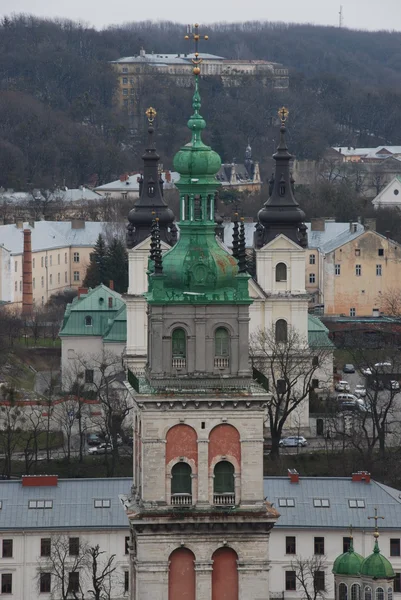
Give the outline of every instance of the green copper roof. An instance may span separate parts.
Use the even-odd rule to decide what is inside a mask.
[[[207,124],[199,113],[201,102],[198,84],[198,79],[196,75],[193,102],[194,113],[187,123],[192,133],[191,141],[178,152],[174,159],[174,167],[180,174],[180,180],[176,184],[180,192],[180,237],[178,243],[170,250],[163,255],[162,274],[153,273],[153,263],[150,264],[148,302],[158,304],[175,303],[251,303],[248,291],[248,275],[244,273],[239,274],[237,261],[223,244],[217,241],[215,234],[215,194],[220,184],[214,178],[221,165],[220,156],[202,142],[201,133]]]
[[[109,325],[103,337],[104,343],[125,343],[127,339],[127,324],[126,305],[123,305],[118,312],[114,318],[109,320]]]
[[[359,575],[362,563],[363,563],[363,557],[354,551],[353,545],[352,538],[351,538],[349,550],[343,554],[337,557],[334,563],[333,568],[333,574],[338,575],[349,575],[353,576]]]
[[[380,552],[377,538],[376,537],[373,553],[363,560],[360,572],[362,575],[376,579],[387,579],[392,578],[396,575],[390,562]]]
[[[333,350],[335,346],[329,337],[329,331],[327,327],[323,324],[319,318],[313,315],[308,314],[308,342],[311,347],[318,348],[333,348]]]

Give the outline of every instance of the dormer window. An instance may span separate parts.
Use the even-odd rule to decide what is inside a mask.
[[[88,327],[92,327],[93,323],[92,317],[90,316],[85,316],[85,326]]]

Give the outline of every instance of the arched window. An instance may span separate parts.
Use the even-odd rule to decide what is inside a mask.
[[[339,600],[348,600],[348,588],[346,584],[344,583],[340,583],[339,586]]]
[[[85,316],[85,326],[89,327],[93,325],[93,321],[91,316]]]
[[[384,600],[384,589],[380,587],[379,586],[376,590],[376,600]]]
[[[171,472],[172,477],[171,484],[171,498],[172,504],[179,504],[183,505],[187,504],[191,504],[192,492],[192,487],[191,468],[187,463],[179,462],[174,465]]]
[[[287,323],[284,319],[280,319],[276,321],[275,328],[275,336],[276,342],[281,342],[286,343],[287,341]]]
[[[393,589],[392,587],[388,587],[388,595],[387,600],[393,600]]]
[[[178,328],[173,331],[172,336],[172,354],[173,358],[186,358],[186,333],[183,328]]]
[[[281,262],[276,265],[276,282],[282,282],[287,281],[287,267],[285,263]]]
[[[370,586],[365,586],[364,593],[364,600],[372,600],[372,591]]]
[[[351,586],[351,600],[360,600],[361,589],[359,584],[356,583]]]
[[[215,344],[215,367],[229,367],[230,342],[230,338],[229,333],[226,328],[222,327],[216,328],[214,340]]]
[[[235,490],[234,467],[230,462],[224,460],[216,463],[214,470],[214,504],[223,505],[231,505],[235,504]]]

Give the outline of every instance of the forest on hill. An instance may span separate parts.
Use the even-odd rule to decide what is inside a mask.
[[[17,188],[67,186],[109,181],[122,173],[139,167],[145,137],[145,127],[134,136],[125,115],[117,110],[114,99],[117,80],[109,62],[119,57],[137,54],[142,46],[148,52],[185,52],[191,50],[184,39],[185,27],[180,24],[165,22],[130,23],[123,27],[112,27],[99,31],[77,22],[44,20],[25,15],[16,15],[0,20],[0,186]],[[241,160],[248,140],[253,148],[254,157],[264,165],[277,144],[276,113],[281,104],[289,105],[288,130],[290,149],[299,158],[318,159],[329,145],[375,146],[381,143],[401,145],[401,33],[369,32],[318,26],[250,22],[241,24],[218,24],[207,26],[202,30],[210,35],[205,51],[230,58],[262,59],[280,62],[290,69],[290,90],[280,92],[271,91],[255,78],[243,75],[240,86],[224,89],[219,77],[207,77],[201,82],[202,112],[208,123],[205,138],[221,155],[224,161]],[[157,128],[158,146],[165,167],[171,167],[174,154],[188,139],[186,121],[191,112],[191,90],[177,87],[168,76],[146,76],[140,95],[142,107],[155,106],[158,111]]]

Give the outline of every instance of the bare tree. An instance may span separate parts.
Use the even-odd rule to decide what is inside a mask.
[[[115,563],[115,556],[114,554],[108,557],[102,557],[106,553],[100,550],[100,546],[96,545],[88,549],[88,556],[90,560],[90,567],[89,565],[92,590],[88,588],[87,593],[95,600],[111,600],[112,591],[114,582],[114,575],[117,567]]]
[[[392,287],[387,289],[385,293],[381,295],[378,299],[380,303],[380,307],[382,312],[386,315],[399,318],[401,315],[401,289],[396,287]]]
[[[330,372],[332,351],[328,345],[310,346],[307,340],[302,337],[296,329],[289,327],[282,337],[283,341],[277,341],[277,331],[273,328],[266,330],[261,329],[251,337],[250,354],[253,367],[263,374],[267,379],[271,395],[267,403],[268,420],[272,442],[270,455],[276,458],[279,454],[279,444],[283,430],[291,416],[302,410],[302,405],[309,400],[309,392],[315,387],[315,381],[318,370],[320,379],[318,384],[320,388],[326,387],[332,375]]]
[[[38,459],[39,443],[40,436],[45,430],[45,423],[43,417],[43,410],[40,405],[24,406],[24,438],[23,436],[24,444],[23,450],[25,461],[25,473],[29,474],[32,467],[37,464]]]
[[[326,557],[323,555],[314,555],[312,558],[306,558],[298,557],[290,564],[295,574],[295,578],[301,593],[301,598],[304,600],[322,600],[328,595],[328,589],[325,575],[325,571],[327,567]]]
[[[24,424],[24,417],[23,412],[17,401],[15,389],[3,386],[1,390],[2,397],[0,411],[1,426],[0,431],[0,452],[4,455],[3,478],[10,479],[12,472],[12,460],[17,448],[21,441],[21,429]]]

